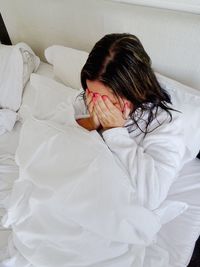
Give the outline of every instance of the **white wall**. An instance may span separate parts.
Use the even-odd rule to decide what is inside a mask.
[[[11,39],[14,43],[21,41],[26,41],[43,60],[43,49],[53,44],[61,44],[83,50],[90,51],[96,41],[101,38],[104,34],[112,32],[130,32],[138,36],[152,59],[155,70],[200,90],[200,16],[192,14],[147,7],[116,3],[110,1],[100,0],[36,0],[32,1],[28,0],[0,0],[1,11],[9,32]]]

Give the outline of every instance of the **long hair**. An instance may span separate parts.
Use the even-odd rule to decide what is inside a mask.
[[[148,133],[148,127],[152,121],[156,118],[159,107],[166,111],[170,117],[170,121],[173,119],[170,110],[174,110],[167,105],[172,103],[171,102],[170,96],[160,85],[151,66],[151,60],[140,41],[136,36],[128,33],[114,33],[112,34],[107,34],[95,44],[89,55],[87,60],[81,71],[81,83],[84,90],[83,97],[85,101],[85,91],[87,87],[86,81],[87,79],[92,81],[97,80],[110,88],[116,96],[124,97],[134,105],[134,108],[129,115],[133,122],[145,135]],[[142,120],[145,111],[148,115],[146,121],[145,129],[143,130],[139,125],[139,121]]]

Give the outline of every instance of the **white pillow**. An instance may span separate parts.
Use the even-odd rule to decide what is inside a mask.
[[[80,91],[75,90],[60,83],[50,78],[49,78],[35,73],[31,75],[30,82],[29,95],[25,94],[23,98],[23,102],[20,108],[18,115],[20,121],[25,121],[27,117],[31,114],[35,116],[40,119],[48,119],[54,115],[56,109],[60,109],[61,112],[63,107],[68,103],[72,103],[77,95]],[[65,120],[62,122],[66,121],[66,118],[62,118]]]
[[[20,46],[20,51],[22,55],[23,61],[23,86],[25,87],[30,78],[30,76],[32,72],[36,72],[40,64],[40,60],[29,47],[28,48],[26,44],[21,43]]]
[[[12,60],[12,54],[14,49],[19,51],[22,57],[23,69],[23,78],[22,76],[23,82],[23,88],[24,88],[29,79],[32,72],[36,72],[39,66],[40,62],[40,60],[38,56],[36,56],[32,49],[25,43],[21,42],[14,45],[4,45],[0,44],[0,56],[1,62],[5,61],[6,65],[3,66],[3,63],[2,65],[2,69],[0,71],[0,77],[3,78],[3,68],[8,68],[7,64],[6,61],[11,58]],[[12,62],[13,64],[15,63],[13,62]]]
[[[200,147],[200,92],[192,88],[182,84],[176,81],[166,77],[160,74],[156,73],[157,78],[161,85],[171,96],[174,107],[182,112],[183,112],[183,118],[186,123],[184,125],[185,138],[185,142],[189,151],[187,159],[188,160],[195,158],[199,151]],[[74,88],[81,88],[80,79],[80,73],[83,66],[87,59],[89,54],[85,52],[79,50],[61,46],[51,46],[45,50],[45,54],[46,58],[49,63],[53,64],[55,76],[59,78],[64,84],[69,85]]]
[[[185,143],[189,151],[190,157],[188,154],[188,161],[196,157],[200,149],[200,92],[192,88],[182,84],[176,81],[166,77],[160,74],[156,73],[157,78],[163,89],[165,89],[171,96],[171,98],[174,108],[182,112],[183,114],[184,126],[183,124],[184,131]]]
[[[6,132],[12,130],[17,118],[16,113],[20,107],[22,98],[23,90],[26,84],[30,77],[30,74],[38,68],[40,61],[39,59],[28,45],[24,43],[19,43],[12,46],[2,45],[0,44],[0,109],[0,135]]]
[[[21,99],[24,87],[29,79],[32,72],[36,71],[39,67],[40,61],[39,57],[36,56],[32,50],[27,44],[23,43],[18,43],[18,44],[10,46],[0,44],[0,92],[1,96],[0,101],[0,107],[10,109],[14,111],[18,110],[21,103]]]
[[[66,85],[71,87],[77,89],[81,88],[80,75],[81,70],[86,61],[88,57],[88,53],[87,52],[71,48],[57,45],[53,45],[55,46],[48,47],[45,51],[45,56],[48,62],[49,63],[53,65],[55,77],[56,78],[60,81],[61,81]]]

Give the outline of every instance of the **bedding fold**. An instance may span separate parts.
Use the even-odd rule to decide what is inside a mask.
[[[0,135],[4,134],[5,132],[10,131],[12,130],[17,119],[17,113],[11,110],[7,109],[0,109]]]

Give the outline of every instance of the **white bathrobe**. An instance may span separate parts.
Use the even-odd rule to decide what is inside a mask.
[[[124,127],[113,128],[99,133],[115,156],[120,160],[122,164],[128,172],[133,186],[136,190],[136,194],[138,195],[138,200],[140,204],[152,210],[156,209],[165,199],[168,193],[170,187],[175,180],[178,172],[182,167],[186,150],[184,142],[182,124],[183,126],[182,115],[180,112],[172,111],[172,120],[170,123],[170,118],[166,111],[159,108],[157,115],[157,118],[152,121],[148,129],[149,133],[144,137],[144,135],[136,125],[130,125],[134,121],[129,117]],[[89,114],[82,98],[78,96],[73,103],[75,111],[75,119],[89,117]],[[142,115],[142,118],[139,123],[140,128],[144,130],[148,114],[147,112]],[[136,116],[139,116],[139,108],[136,112]]]

